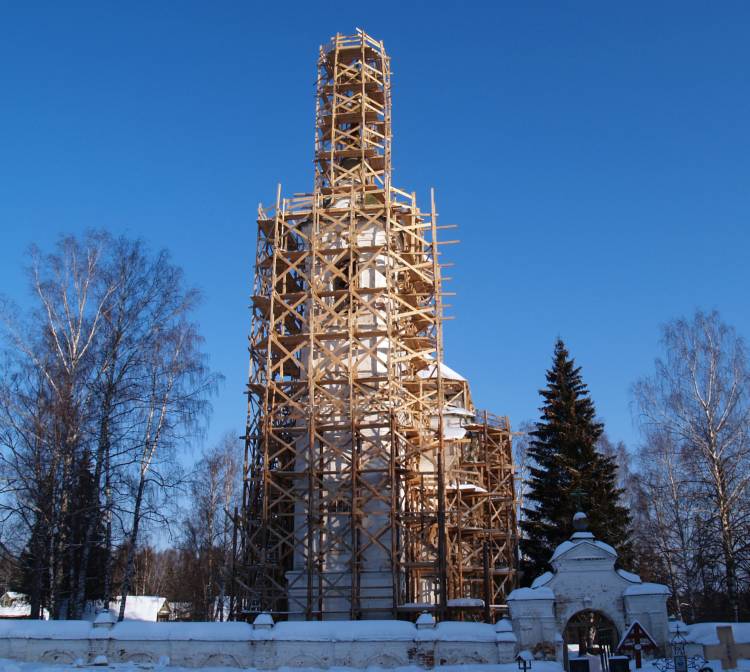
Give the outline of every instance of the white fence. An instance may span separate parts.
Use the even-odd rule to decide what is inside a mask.
[[[363,668],[371,666],[386,668],[415,665],[425,668],[448,664],[494,664],[514,661],[515,639],[508,621],[500,621],[497,625],[451,622],[435,624],[429,616],[422,616],[417,624],[401,621],[272,622],[270,618],[261,616],[253,625],[244,623],[130,622],[113,623],[101,615],[94,624],[84,621],[0,621],[0,657],[30,662],[92,663],[102,655],[110,662],[157,663],[168,658],[170,664],[189,667],[220,666],[273,670],[282,667],[346,667]]]

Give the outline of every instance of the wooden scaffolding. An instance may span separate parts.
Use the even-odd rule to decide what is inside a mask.
[[[237,546],[232,609],[237,619],[263,611],[291,619],[398,617],[428,608],[444,618],[450,609],[472,609],[480,601],[499,605],[515,579],[516,530],[510,427],[506,419],[475,415],[466,382],[443,365],[442,326],[443,310],[437,216],[433,196],[429,213],[418,209],[415,197],[391,185],[391,119],[390,64],[382,43],[359,31],[353,36],[336,35],[320,53],[318,64],[314,192],[283,199],[280,187],[273,208],[260,208],[253,292],[243,508],[235,517]]]

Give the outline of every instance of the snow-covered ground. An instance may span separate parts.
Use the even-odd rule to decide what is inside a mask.
[[[715,645],[719,644],[719,639],[717,633],[717,627],[722,626],[727,626],[732,628],[733,636],[735,643],[750,643],[750,622],[742,622],[738,623],[726,622],[711,622],[707,623],[698,623],[686,626],[687,630],[686,639],[691,642],[706,645]]]
[[[201,668],[188,668],[169,665],[166,659],[157,664],[139,663],[119,663],[108,665],[71,665],[40,663],[25,663],[0,659],[0,672],[79,672],[84,669],[120,672],[139,672],[152,670],[156,672],[194,672],[198,669],[208,672],[261,672],[250,668],[207,667]],[[433,668],[437,672],[519,672],[516,663],[495,665],[446,665]],[[550,661],[534,661],[530,672],[563,672],[562,664]],[[347,667],[329,667],[324,672],[379,672],[385,669],[372,667],[365,670]],[[321,672],[320,668],[280,667],[277,672]],[[389,668],[388,672],[425,672],[424,668],[416,666],[402,666],[404,667]],[[644,661],[642,672],[659,672],[651,661]],[[737,669],[744,672],[750,670],[750,660],[740,660]],[[708,661],[714,672],[721,672],[720,660]],[[631,670],[635,670],[634,661],[631,661]]]
[[[217,667],[193,668],[166,666],[164,660],[162,664],[149,664],[119,663],[106,666],[100,665],[67,665],[40,663],[24,663],[0,659],[0,672],[79,672],[83,669],[122,672],[140,672],[144,670],[154,670],[158,672],[194,672],[199,669],[209,672],[257,672],[252,668],[237,668]],[[518,672],[517,663],[497,665],[449,665],[432,668],[440,672]],[[534,672],[562,672],[562,667],[559,663],[548,661],[535,661],[532,668]],[[277,672],[321,672],[319,668],[280,667]],[[389,668],[387,672],[425,672],[425,669],[417,666],[406,666],[402,667]],[[324,672],[365,672],[358,669],[345,667],[329,667]],[[385,668],[367,668],[367,672],[379,672]]]

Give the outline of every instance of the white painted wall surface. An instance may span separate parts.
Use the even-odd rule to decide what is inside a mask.
[[[540,576],[530,588],[514,590],[508,598],[512,622],[520,649],[533,649],[545,645],[561,650],[558,644],[571,617],[583,610],[596,610],[610,619],[618,630],[618,640],[635,620],[645,627],[661,648],[669,642],[666,602],[669,592],[664,585],[642,583],[637,575],[615,569],[617,554],[613,548],[596,540],[590,532],[576,532],[570,539],[559,546],[550,561],[554,571]]]
[[[286,622],[267,627],[257,627],[244,623],[124,623],[95,625],[82,621],[8,621],[0,624],[0,657],[29,662],[51,662],[72,663],[78,659],[90,664],[97,656],[105,655],[110,662],[157,663],[162,656],[168,656],[172,665],[188,667],[224,666],[273,670],[282,667],[346,667],[363,668],[371,666],[387,668],[410,665],[428,668],[439,664],[491,664],[512,662],[515,652],[515,638],[505,625],[447,622],[424,628],[405,621],[370,621]]]

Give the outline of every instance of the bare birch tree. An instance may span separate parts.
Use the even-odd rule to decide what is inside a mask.
[[[77,581],[78,560],[82,542],[72,532],[91,511],[76,511],[76,481],[79,458],[85,453],[90,435],[92,380],[97,374],[93,353],[112,289],[101,285],[99,279],[108,240],[104,234],[90,234],[82,241],[70,237],[62,238],[54,252],[45,255],[36,247],[31,248],[29,273],[38,308],[33,314],[31,324],[24,328],[10,320],[5,320],[6,332],[12,342],[19,367],[33,367],[44,386],[44,402],[51,414],[44,433],[35,437],[34,449],[48,450],[50,455],[47,495],[52,503],[50,519],[46,525],[50,572],[51,609],[55,617],[68,616],[71,605],[69,587]],[[30,429],[21,427],[6,413],[11,441],[6,444],[14,458],[13,438]]]
[[[186,286],[181,270],[171,263],[166,252],[153,255],[138,241],[115,239],[103,233],[92,233],[81,239],[63,237],[51,254],[31,248],[30,279],[36,307],[24,321],[6,300],[2,307],[5,353],[4,374],[0,380],[0,460],[2,521],[24,531],[25,557],[31,577],[32,613],[40,615],[43,601],[55,618],[80,617],[92,591],[108,601],[113,591],[115,526],[123,536],[127,555],[135,551],[143,521],[153,516],[161,494],[180,471],[171,459],[178,445],[188,445],[209,409],[207,400],[218,379],[207,368],[198,331],[190,316],[198,301],[198,293]],[[128,590],[132,567],[125,575],[125,594]]]
[[[237,433],[227,433],[217,445],[205,452],[197,464],[190,486],[190,496],[191,506],[183,523],[183,549],[186,558],[191,558],[193,612],[207,620],[224,620],[228,614],[228,599],[226,594],[232,558],[232,510],[238,504],[240,468]]]
[[[29,365],[18,367],[14,361],[12,366],[6,365],[0,386],[0,476],[2,480],[2,497],[0,504],[4,531],[9,527],[13,530],[10,535],[11,552],[23,562],[26,553],[31,618],[41,618],[51,567],[45,560],[51,557],[49,551],[55,546],[53,533],[56,518],[55,497],[58,454],[49,449],[48,440],[52,415],[49,390],[43,375],[36,367]]]
[[[142,436],[144,397],[148,397],[154,373],[152,355],[163,335],[175,319],[180,319],[195,306],[196,294],[183,287],[182,273],[171,264],[165,250],[151,256],[141,242],[121,238],[111,241],[108,262],[102,269],[102,283],[113,290],[102,327],[102,335],[97,353],[100,374],[95,381],[97,424],[96,458],[93,479],[98,491],[102,491],[101,512],[104,520],[106,559],[103,593],[103,601],[107,605],[112,597],[113,518],[116,505],[116,483],[123,480],[123,473],[139,460]],[[77,586],[75,603],[79,612],[83,608],[85,591],[84,574],[82,572]],[[92,519],[87,530],[87,542],[93,537],[96,521]],[[89,542],[83,549],[91,548]]]
[[[704,524],[700,550],[710,556],[713,552],[721,564],[723,587],[732,617],[739,619],[739,585],[748,578],[740,573],[750,517],[748,499],[750,480],[750,378],[744,341],[714,312],[708,314],[699,311],[689,320],[680,319],[665,325],[662,337],[664,356],[656,360],[656,370],[653,376],[639,380],[634,389],[639,419],[646,434],[662,434],[678,448],[684,480],[692,482],[686,494],[703,507],[701,518]],[[708,546],[715,538],[718,549],[712,549]]]
[[[121,591],[119,619],[123,621],[127,597],[131,588],[139,533],[144,516],[143,506],[149,486],[157,483],[163,488],[166,483],[165,473],[156,468],[161,464],[172,465],[173,452],[185,438],[185,433],[195,432],[210,409],[208,398],[215,390],[218,378],[208,370],[205,356],[200,349],[202,342],[195,325],[186,319],[197,296],[189,292],[184,294],[175,292],[173,309],[154,336],[145,361],[149,384],[141,406],[141,439],[137,450],[136,471],[133,494],[131,527],[127,537],[127,556]]]
[[[699,587],[696,569],[696,548],[701,544],[696,523],[699,514],[695,498],[692,478],[683,467],[679,447],[670,435],[659,431],[652,431],[647,435],[646,442],[640,453],[641,485],[646,495],[646,516],[641,519],[640,538],[647,539],[649,546],[656,548],[666,574],[663,580],[670,586],[675,612],[681,620],[695,621],[697,613],[697,594]]]

